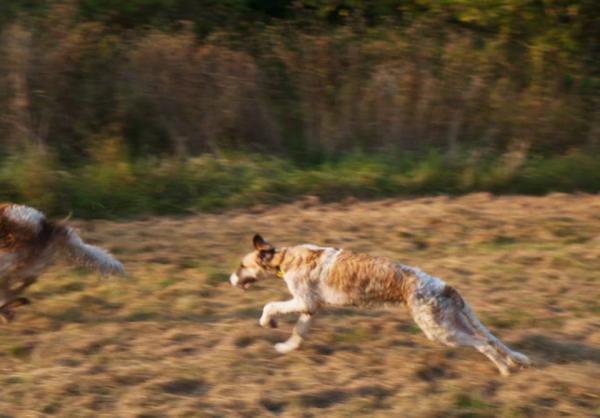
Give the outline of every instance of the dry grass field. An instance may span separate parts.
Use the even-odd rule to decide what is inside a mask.
[[[163,417],[345,417],[368,416],[431,418],[454,417],[600,417],[600,196],[556,194],[544,197],[494,197],[484,193],[455,198],[443,197],[325,204],[309,199],[294,204],[184,217],[152,218],[123,222],[104,221],[74,222],[88,241],[107,247],[126,264],[131,276],[125,279],[106,279],[58,264],[27,292],[33,303],[19,311],[15,322],[0,329],[0,417]],[[278,280],[262,283],[246,292],[231,287],[226,280],[243,253],[250,250],[251,235],[257,231],[279,246],[307,242],[337,246],[388,256],[442,278],[460,290],[482,320],[502,341],[530,356],[537,366],[503,379],[492,364],[474,349],[451,349],[429,342],[417,329],[401,305],[370,310],[340,309],[323,312],[302,349],[286,356],[277,355],[271,345],[288,337],[294,318],[282,319],[278,329],[268,330],[257,326],[261,308],[266,302],[288,298],[286,287]]]

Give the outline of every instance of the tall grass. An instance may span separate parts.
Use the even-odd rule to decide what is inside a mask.
[[[456,194],[478,191],[491,191],[497,193],[516,193],[541,194],[553,191],[571,192],[578,191],[595,193],[600,191],[600,158],[577,152],[561,156],[542,159],[526,158],[518,160],[514,152],[497,158],[479,160],[463,152],[450,162],[439,153],[394,155],[351,153],[312,166],[298,165],[293,160],[261,154],[224,153],[219,158],[209,154],[185,160],[173,158],[147,158],[130,161],[114,142],[109,141],[106,149],[96,152],[103,157],[70,169],[61,169],[52,158],[34,151],[0,161],[0,200],[10,200],[35,205],[52,214],[59,215],[71,212],[80,217],[110,217],[220,210],[230,208],[289,202],[307,195],[317,196],[324,202],[341,201],[348,197],[375,198],[443,193]]]

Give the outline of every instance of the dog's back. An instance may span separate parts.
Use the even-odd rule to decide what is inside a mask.
[[[363,253],[359,253],[346,250],[339,252],[324,281],[326,285],[347,296],[349,304],[356,305],[375,305],[388,302],[397,303],[406,302],[408,295],[414,287],[417,279],[414,272],[403,269],[399,264],[383,257],[376,257]]]
[[[21,276],[35,274],[48,263],[53,252],[52,248],[58,237],[67,236],[65,227],[54,222],[47,220],[43,214],[35,209],[25,206],[9,203],[5,203],[0,206],[0,278],[9,274]]]

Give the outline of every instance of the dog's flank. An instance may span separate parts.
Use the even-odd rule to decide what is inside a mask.
[[[374,304],[406,302],[410,292],[414,289],[415,283],[414,275],[410,274],[399,268],[398,264],[385,258],[370,256],[366,254],[342,251],[337,256],[328,275],[324,279],[325,284],[348,296],[349,304],[357,306],[366,306]]]
[[[284,353],[298,348],[304,339],[315,313],[324,306],[366,306],[391,303],[405,304],[416,323],[428,338],[452,346],[472,346],[489,358],[505,376],[512,368],[525,367],[530,363],[525,355],[511,350],[490,333],[476,318],[469,306],[455,289],[439,279],[431,276],[418,269],[400,264],[387,259],[343,250],[306,245],[276,249],[256,235],[254,239],[255,251],[245,256],[239,268],[230,278],[231,283],[247,289],[253,282],[271,277],[276,273],[281,274],[294,298],[288,301],[267,303],[259,322],[263,326],[274,325],[274,315],[297,312],[301,315],[292,335],[287,341],[276,345],[278,351]]]
[[[66,254],[70,260],[77,264],[93,268],[103,274],[124,274],[124,269],[121,263],[115,259],[107,252],[97,247],[84,243],[73,229],[61,222],[49,220],[38,210],[25,206],[8,203],[0,205],[0,320],[6,321],[14,316],[13,309],[17,306],[25,304],[25,298],[18,298],[19,294],[36,281],[37,278],[52,261],[56,254]],[[23,303],[15,304],[19,300]]]

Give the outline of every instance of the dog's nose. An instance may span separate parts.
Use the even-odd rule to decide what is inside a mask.
[[[236,273],[232,273],[229,279],[230,282],[232,286],[237,286],[239,282],[239,279]]]

